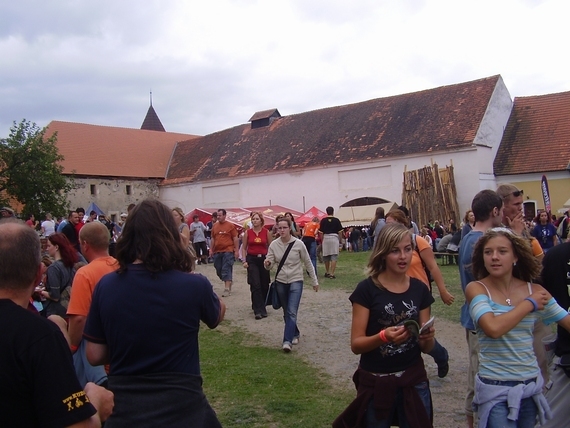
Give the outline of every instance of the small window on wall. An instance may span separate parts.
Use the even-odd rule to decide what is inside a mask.
[[[90,194],[92,195],[96,195],[96,186],[94,185],[90,185]]]
[[[132,195],[132,190],[131,185],[126,185],[126,195],[130,195],[128,196]]]

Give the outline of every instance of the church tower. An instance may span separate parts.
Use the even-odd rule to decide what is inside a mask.
[[[150,105],[145,118],[142,124],[140,129],[144,130],[148,130],[165,132],[165,129],[162,124],[159,118],[152,105],[152,92],[150,92]]]

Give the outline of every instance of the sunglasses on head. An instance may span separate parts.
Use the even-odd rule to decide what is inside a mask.
[[[505,199],[512,195],[512,196],[517,197],[524,195],[524,191],[522,190],[517,190],[510,193],[504,197],[502,198]]]

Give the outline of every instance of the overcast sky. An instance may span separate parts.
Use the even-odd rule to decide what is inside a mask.
[[[13,122],[27,119],[43,126],[54,120],[133,128],[140,128],[149,105],[149,91],[153,92],[153,106],[167,131],[203,135],[245,123],[255,112],[276,107],[283,116],[306,111],[432,88],[501,74],[512,97],[570,91],[569,24],[570,1],[566,0],[290,0],[143,1],[121,0],[20,0],[0,2],[0,136],[6,137]]]

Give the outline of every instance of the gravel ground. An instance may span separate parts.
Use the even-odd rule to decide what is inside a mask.
[[[300,344],[293,347],[293,352],[316,367],[330,374],[337,387],[356,392],[351,378],[358,364],[358,357],[350,351],[351,306],[348,300],[349,292],[327,289],[328,279],[320,278],[321,290],[315,293],[308,282],[305,286],[298,316],[298,325],[301,332]],[[436,338],[448,350],[450,357],[450,372],[444,380],[437,377],[437,367],[431,357],[426,355],[424,357],[434,403],[434,428],[456,428],[465,426],[464,404],[467,364],[467,348],[463,329],[459,323],[454,323],[438,318],[436,312]],[[246,279],[245,270],[237,263],[234,267],[234,282],[231,296],[223,299],[227,306],[226,319],[252,333],[266,346],[280,348],[282,343],[283,326],[282,311],[268,308],[268,317],[261,320],[255,320],[252,312],[249,288]],[[221,296],[223,289],[223,284],[217,277],[212,265],[200,265],[196,270],[208,277],[214,286],[214,290]]]

